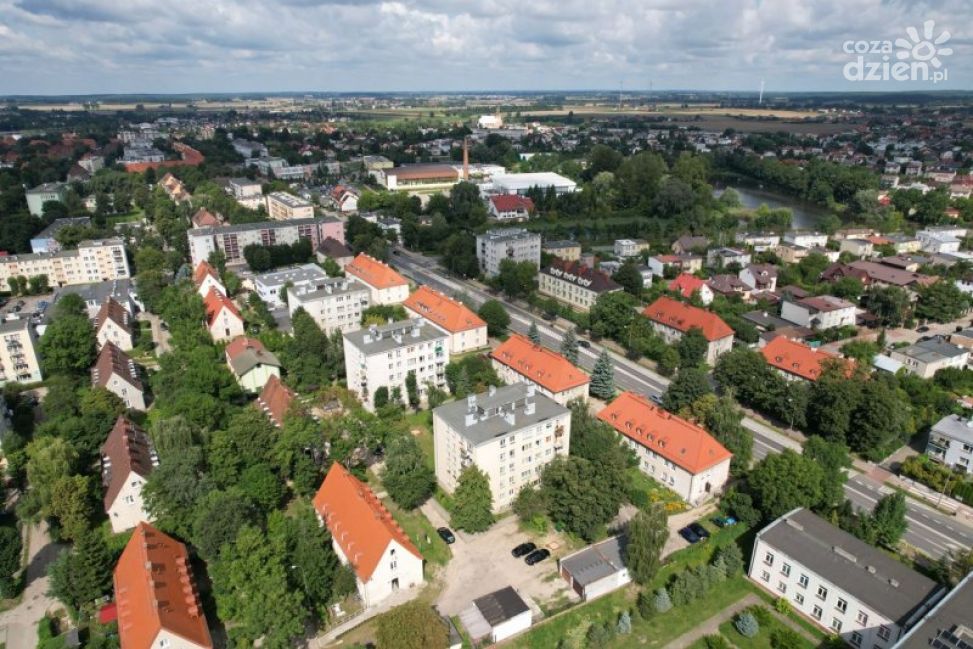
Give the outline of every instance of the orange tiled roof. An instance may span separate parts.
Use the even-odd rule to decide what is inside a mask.
[[[491,352],[491,357],[553,393],[557,393],[589,383],[589,377],[564,357],[557,353],[535,344],[528,338],[518,334],[512,334],[509,338]]]
[[[476,329],[487,326],[485,322],[475,313],[459,301],[454,300],[445,295],[426,286],[422,286],[406,299],[402,305],[422,317],[450,332],[454,333]]]
[[[362,582],[368,582],[389,544],[393,540],[420,559],[421,555],[409,538],[369,487],[350,474],[340,463],[333,463],[313,501],[316,509]]]
[[[688,305],[667,297],[661,297],[643,310],[643,314],[651,320],[680,331],[684,333],[693,328],[699,328],[707,340],[711,342],[733,335],[733,330],[721,319],[717,315],[706,310]]]
[[[702,279],[688,273],[682,273],[668,284],[668,289],[679,293],[686,298],[690,298],[694,293],[706,285],[706,282]]]
[[[704,429],[661,408],[640,395],[630,392],[624,392],[596,415],[621,434],[658,454],[692,474],[697,474],[731,458],[732,454]]]
[[[383,289],[408,284],[407,280],[386,264],[364,253],[360,253],[353,261],[346,265],[345,272],[359,278],[368,285],[379,289]]]
[[[285,416],[296,396],[294,392],[284,384],[277,375],[271,374],[257,399],[257,404],[267,415],[277,427],[283,426]]]
[[[120,645],[125,649],[151,649],[162,630],[206,648],[213,646],[199,597],[185,545],[143,521],[136,528],[117,564],[114,573],[114,587],[117,604]]]
[[[242,320],[242,316],[234,303],[227,297],[213,287],[211,287],[204,301],[204,305],[207,316],[207,322],[210,327],[221,311],[225,308]]]
[[[206,261],[201,261],[196,267],[194,271],[193,278],[194,283],[198,288],[208,275],[213,277],[219,283],[219,275],[213,266]]]
[[[768,364],[782,371],[799,376],[810,381],[816,381],[821,375],[821,366],[824,361],[841,358],[836,355],[825,351],[817,350],[783,336],[777,336],[766,345],[761,351]],[[847,360],[849,372],[854,362]]]

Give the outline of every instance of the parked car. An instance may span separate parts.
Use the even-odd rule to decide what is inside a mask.
[[[704,528],[699,522],[693,523],[688,526],[695,534],[701,540],[706,540],[710,535],[709,531]]]
[[[529,554],[536,550],[536,545],[532,542],[525,542],[515,547],[512,551],[512,556],[515,558],[519,558]]]
[[[437,533],[444,542],[448,544],[453,544],[456,540],[455,536],[452,531],[448,528],[444,527],[437,528]]]
[[[678,531],[678,534],[691,544],[693,544],[700,541],[700,537],[692,530],[690,526],[686,526]]]
[[[719,527],[729,527],[736,524],[737,520],[731,516],[718,516],[714,518],[713,517],[712,522]]]
[[[650,399],[655,403],[659,405],[661,405],[663,400],[661,394],[650,394]]]
[[[590,342],[584,339],[577,339],[577,344],[578,346],[586,349],[590,349],[592,347],[591,346]]]
[[[917,327],[916,331],[920,333],[925,333],[929,331],[930,329],[928,326],[924,325]]]
[[[543,549],[538,549],[532,552],[525,557],[526,564],[530,566],[534,565],[544,560],[550,556],[550,551],[542,548]]]

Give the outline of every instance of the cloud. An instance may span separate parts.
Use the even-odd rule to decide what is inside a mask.
[[[840,47],[845,40],[895,39],[909,26],[931,19],[952,33],[949,88],[973,88],[973,34],[963,32],[973,25],[973,6],[966,0],[937,0],[918,3],[895,0],[773,0],[479,0],[167,0],[0,0],[0,93],[217,92],[306,90],[321,91],[614,88],[621,82],[628,88],[733,89],[751,89],[765,79],[768,90],[895,89],[897,85],[863,88],[844,81],[840,68],[848,59]]]

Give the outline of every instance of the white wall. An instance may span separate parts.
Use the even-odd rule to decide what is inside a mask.
[[[491,637],[494,642],[498,642],[529,629],[532,623],[532,614],[530,609],[492,628]]]
[[[150,522],[153,520],[145,509],[141,492],[145,482],[145,478],[134,472],[129,472],[124,485],[109,508],[107,512],[112,528],[113,533],[117,534],[135,527],[142,521]]]

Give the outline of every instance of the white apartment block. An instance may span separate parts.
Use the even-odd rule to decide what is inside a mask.
[[[312,203],[301,198],[285,192],[274,192],[266,196],[266,204],[268,216],[273,220],[286,220],[312,218],[314,217],[314,208]]]
[[[32,327],[27,319],[0,321],[0,386],[10,382],[30,383],[42,380],[42,376],[38,354],[36,349],[37,339]]]
[[[854,326],[856,322],[856,308],[854,304],[842,299],[827,295],[804,298],[800,300],[784,300],[781,309],[781,318],[788,321],[801,326],[814,329],[826,329],[847,326]]]
[[[245,178],[230,178],[226,188],[228,193],[241,205],[250,209],[256,209],[265,204],[261,183]]]
[[[387,387],[391,398],[394,387],[400,388],[403,401],[407,399],[406,378],[410,371],[415,373],[421,401],[425,401],[427,393],[427,383],[439,388],[445,387],[445,367],[449,358],[449,335],[421,319],[412,319],[380,326],[373,326],[344,334],[344,356],[348,389],[355,391],[367,410],[374,411],[374,394],[381,387]]]
[[[926,449],[926,453],[933,459],[955,470],[961,470],[967,473],[973,473],[973,419],[964,419],[954,414],[945,417],[938,421],[931,429]]]
[[[20,276],[28,278],[44,275],[48,277],[48,283],[51,287],[122,279],[130,277],[130,270],[125,252],[124,244],[121,239],[83,240],[75,250],[64,250],[53,253],[25,254],[0,257],[0,285],[6,286],[9,278]]]
[[[36,217],[43,217],[43,207],[46,202],[64,202],[67,186],[65,183],[46,183],[26,191],[25,194],[30,214]]]
[[[827,632],[836,634],[853,647],[863,649],[889,649],[942,598],[944,591],[939,585],[876,548],[843,531],[805,509],[797,509],[779,518],[758,533],[752,555],[748,574],[751,580],[774,596],[786,599],[796,611]]]
[[[501,262],[507,258],[515,262],[530,262],[539,267],[542,239],[540,235],[520,228],[510,228],[493,230],[477,235],[476,250],[481,272],[488,277],[496,276],[499,272]]]
[[[538,289],[541,294],[548,295],[581,311],[589,311],[602,294],[624,290],[605,271],[591,268],[579,262],[570,262],[555,258],[550,265],[540,270],[538,274]]]
[[[446,492],[453,493],[464,468],[475,464],[489,479],[495,513],[509,508],[522,488],[538,484],[543,468],[558,456],[567,456],[569,451],[571,418],[569,409],[535,390],[534,385],[517,383],[442,405],[433,411],[434,455],[437,480]]]
[[[322,330],[330,335],[334,331],[345,333],[360,329],[362,314],[370,305],[370,292],[368,288],[354,279],[342,278],[326,278],[313,282],[287,288],[287,306],[291,317],[298,308],[304,309]]]
[[[303,238],[311,241],[312,249],[316,249],[328,236],[344,243],[344,222],[332,217],[322,217],[207,227],[190,229],[187,233],[191,260],[194,269],[202,261],[206,261],[211,253],[218,250],[224,253],[229,265],[245,264],[243,255],[244,249],[250,245],[264,246],[296,243]]]
[[[783,242],[806,248],[826,247],[828,242],[828,235],[820,232],[804,231],[789,231],[783,235]]]
[[[651,247],[647,241],[640,239],[636,240],[630,239],[619,239],[614,241],[613,248],[613,252],[616,257],[626,258],[639,256],[643,250],[647,250]]]
[[[261,274],[254,277],[252,281],[253,288],[264,303],[272,310],[283,307],[286,287],[298,288],[302,286],[319,282],[328,278],[324,270],[316,264],[308,263]]]

